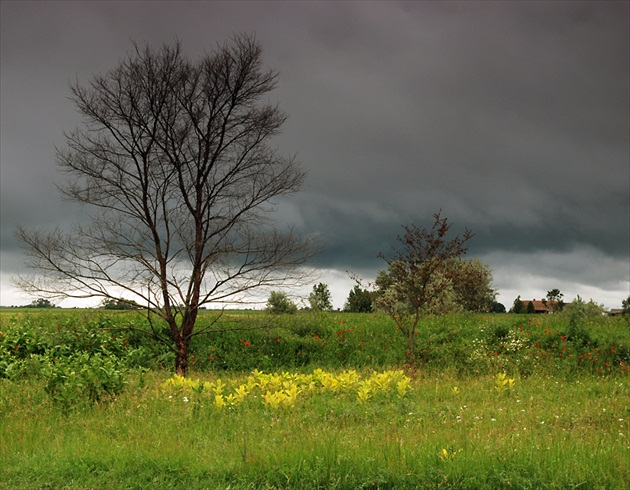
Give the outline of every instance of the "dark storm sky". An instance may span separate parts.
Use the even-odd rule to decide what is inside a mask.
[[[62,179],[55,165],[55,146],[64,146],[63,132],[81,124],[68,98],[68,82],[112,69],[136,42],[158,45],[180,39],[187,55],[194,59],[239,32],[255,33],[264,48],[264,63],[280,72],[278,88],[271,95],[290,117],[276,143],[286,154],[295,154],[309,174],[303,190],[280,207],[279,218],[317,235],[326,247],[316,264],[333,291],[335,307],[341,307],[351,285],[345,270],[370,279],[385,264],[375,256],[393,244],[402,224],[430,225],[433,214],[440,209],[458,232],[469,226],[476,234],[468,255],[482,258],[493,270],[501,301],[508,307],[517,295],[539,298],[558,286],[569,300],[578,294],[616,308],[630,292],[629,2],[144,2],[19,2],[1,1],[1,240],[2,304],[20,303],[8,282],[10,274],[22,269],[22,255],[12,234],[14,226],[63,226],[81,218],[81,211],[60,200],[54,183]]]

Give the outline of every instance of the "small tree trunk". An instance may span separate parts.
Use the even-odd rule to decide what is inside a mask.
[[[415,347],[415,329],[412,329],[409,335],[408,336],[408,346],[409,358],[408,363],[413,366],[415,357],[414,351]]]
[[[176,342],[176,348],[175,369],[177,374],[182,376],[186,376],[188,371],[188,342],[180,335]]]
[[[175,366],[177,374],[182,376],[186,376],[189,368],[189,348],[191,335],[193,331],[198,311],[198,309],[194,308],[184,313],[181,326],[177,331],[177,335],[175,340],[176,348],[176,357]]]

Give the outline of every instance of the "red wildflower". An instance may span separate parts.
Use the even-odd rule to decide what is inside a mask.
[[[251,346],[249,345],[251,344],[247,341],[245,341],[244,345],[247,347]]]

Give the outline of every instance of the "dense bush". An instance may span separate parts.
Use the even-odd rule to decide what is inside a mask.
[[[618,375],[630,372],[630,330],[624,318],[571,316],[565,315],[498,315],[463,314],[426,317],[420,323],[416,338],[416,368],[427,374],[448,370],[463,376],[493,374],[499,371],[522,376],[559,374],[565,376],[587,373],[598,376]],[[405,342],[391,319],[381,314],[302,312],[298,314],[270,315],[263,312],[229,312],[219,315],[212,311],[204,311],[198,321],[213,325],[213,332],[193,337],[191,348],[191,369],[196,372],[270,370],[367,368],[380,369],[406,365],[408,361]],[[139,333],[135,327],[148,327],[138,313],[76,313],[56,309],[55,314],[26,314],[4,319],[0,333],[0,378],[13,379],[39,377],[47,382],[48,392],[64,405],[77,398],[97,402],[116,395],[124,386],[125,376],[130,370],[158,367],[172,369],[174,356],[167,347]]]
[[[131,370],[145,369],[156,365],[155,357],[161,355],[158,347],[136,336],[129,328],[133,328],[132,317],[122,320],[115,316],[105,316],[98,314],[84,314],[76,316],[67,312],[45,315],[41,314],[16,316],[4,321],[0,335],[0,377],[16,380],[24,378],[40,378],[44,380],[47,392],[55,402],[65,409],[108,400],[118,395],[125,386],[127,376]]]

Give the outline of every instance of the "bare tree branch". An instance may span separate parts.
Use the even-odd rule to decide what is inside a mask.
[[[183,55],[179,43],[159,49],[134,45],[134,51],[111,71],[94,77],[86,86],[77,82],[71,85],[72,100],[84,121],[83,127],[66,134],[67,147],[57,150],[57,161],[69,179],[60,189],[65,198],[86,206],[91,225],[64,232],[58,229],[48,232],[19,229],[15,233],[25,247],[29,264],[39,275],[17,277],[16,282],[23,290],[65,297],[94,297],[119,298],[121,290],[133,296],[133,301],[146,306],[149,318],[156,316],[169,323],[178,372],[185,373],[188,366],[188,346],[201,304],[229,300],[261,286],[277,285],[299,278],[305,263],[316,252],[308,239],[301,238],[292,231],[279,233],[270,217],[274,199],[298,191],[306,175],[294,159],[284,157],[269,145],[269,140],[278,133],[287,116],[275,105],[261,101],[276,86],[277,72],[263,69],[261,45],[251,36],[239,36],[194,63]]]

